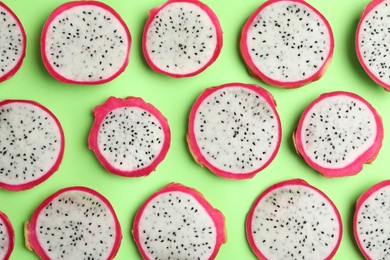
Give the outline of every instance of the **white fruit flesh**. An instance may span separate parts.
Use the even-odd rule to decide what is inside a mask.
[[[103,201],[87,192],[79,191],[68,191],[60,194],[44,207],[37,218],[36,229],[37,238],[43,249],[50,259],[107,259],[111,252],[116,238],[115,221],[111,211]]]
[[[31,182],[40,178],[48,172],[57,161],[59,156],[62,145],[61,140],[61,133],[57,124],[50,114],[38,107],[34,105],[26,103],[13,102],[0,107],[0,181],[9,185],[18,185]]]
[[[349,165],[355,161],[359,156],[373,145],[377,132],[376,120],[371,110],[362,102],[352,97],[345,95],[339,95],[325,98],[315,104],[307,113],[302,125],[301,138],[304,151],[311,160],[320,166],[326,168],[341,168]]]
[[[251,220],[252,226],[251,232],[256,246],[263,255],[268,259],[324,259],[329,256],[336,246],[338,241],[340,227],[338,222],[338,218],[333,208],[327,200],[320,194],[314,190],[305,186],[299,185],[288,185],[273,190],[264,196],[258,203],[255,208],[253,216]]]
[[[285,82],[304,80],[309,78],[319,71],[326,61],[331,49],[331,37],[327,27],[319,15],[305,5],[295,1],[279,1],[266,6],[257,16],[253,21],[247,33],[247,45],[248,51],[255,66],[266,76],[276,81]]]
[[[9,239],[9,235],[10,235],[6,227],[6,225],[2,218],[0,218],[0,259],[4,259],[5,256],[8,251],[10,243]]]
[[[156,117],[146,110],[136,107],[125,107],[115,109],[108,114],[103,121],[99,130],[98,139],[98,144],[99,150],[110,164],[117,169],[125,171],[130,171],[145,168],[151,164],[161,152],[164,142],[164,132],[161,124]]]
[[[215,248],[217,232],[213,220],[202,205],[192,196],[183,192],[175,192],[163,193],[151,200],[146,206],[140,218],[139,225],[139,232],[140,242],[146,255],[152,259],[209,259]]]
[[[363,249],[368,256],[372,259],[389,259],[390,255],[390,228],[389,223],[390,201],[390,186],[385,186],[372,194],[361,204],[358,210],[355,224],[357,238],[360,242]]]
[[[61,13],[49,24],[45,41],[46,47],[45,51],[49,62],[53,69],[64,78],[83,82],[104,80],[109,78],[115,74],[124,65],[127,55],[129,43],[125,28],[115,16],[110,12],[101,7],[94,5],[83,5],[76,6]]]
[[[196,141],[201,153],[210,164],[221,170],[237,174],[243,174],[251,172],[263,166],[272,156],[278,144],[278,137],[279,133],[277,117],[270,105],[265,99],[255,92],[249,89],[240,87],[234,87],[223,88],[214,92],[203,100],[196,112],[194,123],[194,130]]]
[[[22,31],[14,16],[9,13],[6,9],[0,6],[0,17],[1,21],[0,26],[0,31],[1,35],[0,40],[0,77],[10,72],[15,66],[22,57],[23,53],[24,44]]]
[[[390,0],[385,0],[372,9],[362,20],[360,29],[358,33],[358,40],[357,44],[359,45],[361,57],[364,63],[373,75],[386,84],[390,84],[389,59],[389,54],[388,43],[390,40],[390,36],[388,30],[390,23],[389,15],[390,11]]]
[[[157,67],[166,72],[176,74],[187,74],[198,71],[202,68],[210,61],[214,54],[217,43],[217,34],[215,26],[207,13],[200,7],[192,3],[171,3],[161,9],[151,22],[146,34],[146,49],[151,60]]]

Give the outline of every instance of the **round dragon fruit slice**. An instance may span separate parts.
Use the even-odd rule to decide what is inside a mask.
[[[0,2],[0,15],[2,22],[0,29],[1,38],[0,47],[0,83],[8,79],[14,75],[18,71],[22,64],[23,60],[25,56],[26,48],[26,35],[23,27],[20,21],[16,15],[2,2]]]
[[[387,46],[390,39],[388,33],[388,29],[390,25],[390,19],[388,15],[390,11],[390,0],[373,0],[367,5],[362,14],[357,29],[355,46],[356,44],[356,50],[357,56],[363,68],[370,77],[378,84],[382,86],[385,90],[390,91],[390,74],[388,70],[390,63],[388,60],[388,55],[389,51]]]
[[[252,249],[256,256],[261,259],[332,259],[338,249],[342,235],[342,224],[340,215],[336,207],[333,203],[324,193],[300,179],[292,179],[294,180],[283,181],[272,186],[265,190],[255,201],[247,217],[246,228],[247,238]]]
[[[252,178],[258,172],[265,168],[275,157],[279,149],[281,138],[281,126],[274,99],[270,93],[256,85],[237,83],[231,83],[220,86],[206,89],[198,98],[191,109],[187,136],[189,147],[195,159],[200,165],[205,166],[214,173],[224,178],[239,179]]]
[[[142,45],[145,58],[150,67],[157,72],[165,74],[172,77],[188,77],[196,75],[203,71],[216,60],[221,50],[223,42],[222,37],[222,30],[218,19],[214,12],[206,5],[197,0],[169,0],[160,7],[151,10],[149,17],[144,28],[143,41]]]
[[[356,174],[361,171],[364,164],[372,162],[376,157],[382,145],[384,132],[381,118],[373,107],[365,100],[361,97],[352,93],[339,91],[323,94],[309,105],[303,113],[301,117],[296,131],[294,135],[294,140],[297,151],[311,167],[322,174],[327,177],[338,177],[352,175]]]
[[[354,236],[360,250],[366,259],[389,259],[390,255],[390,228],[389,224],[390,200],[390,180],[386,180],[375,185],[363,193],[357,201],[355,214],[354,217]]]
[[[57,118],[48,109],[33,101],[19,100],[6,100],[0,102],[0,188],[13,191],[17,191],[29,189],[39,184],[51,176],[59,168],[64,152],[64,134],[61,126]]]
[[[48,197],[35,211],[30,221],[26,223],[25,229],[26,243],[27,248],[32,250],[42,259],[113,259],[117,252],[121,243],[122,235],[120,225],[113,208],[108,200],[96,191],[85,187],[71,187],[62,189]]]
[[[170,129],[166,118],[152,105],[144,101],[140,98],[130,97],[124,99],[112,97],[110,97],[105,103],[95,108],[94,111],[95,120],[91,129],[89,137],[89,148],[94,152],[101,163],[109,172],[123,176],[130,177],[136,177],[149,175],[159,164],[165,158],[170,146]]]
[[[251,73],[265,82],[272,85],[287,88],[296,88],[316,80],[320,78],[324,73],[332,58],[334,47],[334,42],[332,30],[328,22],[322,14],[303,0],[270,0],[263,3],[250,17],[243,28],[241,36],[240,47],[242,55]]]
[[[199,192],[194,189],[175,183],[171,183],[152,195],[140,208],[135,217],[133,229],[133,236],[143,259],[214,259],[216,256],[222,244],[226,242],[225,224],[224,217],[221,212],[213,208]]]
[[[41,52],[43,61],[49,73],[56,79],[64,83],[83,84],[87,85],[94,84],[101,84],[112,80],[124,71],[128,63],[130,50],[131,40],[130,32],[122,19],[117,12],[105,4],[97,1],[76,1],[63,4],[54,10],[46,22],[43,29],[41,39]]]
[[[14,231],[11,223],[8,218],[4,213],[0,211],[0,259],[4,259],[5,260],[9,259],[14,247]]]

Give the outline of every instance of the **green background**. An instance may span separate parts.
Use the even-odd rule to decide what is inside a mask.
[[[374,184],[387,178],[389,166],[390,142],[386,135],[381,151],[373,165],[366,165],[358,176],[327,179],[310,168],[295,152],[291,137],[300,115],[306,106],[322,93],[338,90],[355,92],[371,102],[382,116],[385,130],[390,122],[389,103],[390,95],[368,77],[359,64],[355,54],[354,40],[356,26],[361,12],[368,1],[347,0],[307,1],[324,14],[332,26],[335,39],[335,49],[333,59],[325,75],[318,81],[298,89],[288,90],[271,87],[249,75],[240,55],[238,41],[241,29],[247,18],[265,0],[226,1],[204,0],[218,15],[224,34],[224,44],[221,54],[214,64],[202,73],[192,78],[176,79],[155,73],[145,63],[141,49],[142,30],[150,9],[164,2],[160,0],[137,1],[133,0],[103,0],[120,13],[130,29],[133,40],[129,65],[122,75],[109,83],[97,86],[76,86],[59,83],[48,74],[41,60],[39,39],[42,26],[52,10],[66,1],[60,0],[9,0],[4,1],[19,17],[24,26],[28,40],[26,57],[20,70],[14,77],[0,85],[0,99],[29,99],[37,101],[50,109],[58,117],[64,129],[66,142],[64,158],[59,170],[49,179],[31,190],[19,192],[0,191],[0,210],[8,214],[16,233],[16,244],[11,259],[38,259],[24,247],[23,225],[43,199],[63,187],[81,185],[95,189],[108,198],[115,209],[121,224],[123,235],[122,243],[116,259],[140,259],[131,235],[131,227],[136,210],[148,196],[170,182],[178,182],[195,188],[205,195],[212,205],[222,211],[226,218],[228,242],[222,246],[217,259],[255,259],[246,241],[244,226],[246,214],[255,198],[269,185],[286,179],[301,178],[324,191],[334,202],[341,213],[344,229],[341,245],[334,259],[363,259],[353,240],[352,223],[355,201],[362,192]],[[195,163],[188,150],[186,142],[187,120],[192,103],[205,88],[230,82],[256,83],[263,86],[273,94],[278,104],[278,111],[282,122],[283,136],[280,150],[274,161],[270,165],[251,180],[236,181],[219,178]],[[91,110],[97,105],[103,103],[110,95],[119,97],[138,96],[155,105],[169,119],[172,135],[171,147],[166,158],[150,177],[126,178],[107,173],[87,146],[87,138],[93,119]]]

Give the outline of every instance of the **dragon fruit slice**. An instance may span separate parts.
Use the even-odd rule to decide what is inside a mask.
[[[231,83],[220,86],[206,89],[197,99],[190,112],[187,140],[191,151],[195,159],[200,165],[205,166],[214,173],[224,178],[239,179],[251,178],[258,172],[266,167],[275,157],[279,149],[281,138],[281,126],[274,99],[270,93],[256,85],[237,83]]]
[[[357,201],[356,209],[354,217],[354,236],[360,250],[366,259],[389,259],[390,255],[390,228],[389,224],[390,200],[390,180],[386,180],[375,185],[362,194],[360,198]]]
[[[87,85],[92,84],[101,84],[112,80],[124,71],[128,63],[130,50],[131,40],[130,32],[122,19],[117,12],[105,4],[97,1],[76,1],[63,4],[53,11],[46,22],[43,29],[41,39],[41,52],[43,61],[49,73],[56,79],[65,83],[83,84]]]
[[[91,129],[89,137],[89,148],[94,152],[101,163],[109,172],[123,176],[130,177],[134,177],[145,176],[151,173],[165,157],[170,147],[170,129],[166,118],[152,105],[144,101],[140,98],[130,97],[123,99],[110,97],[105,103],[95,108],[94,111],[95,120]]]
[[[122,235],[120,225],[113,208],[107,199],[97,192],[91,189],[84,187],[71,187],[62,189],[48,197],[35,211],[30,221],[26,223],[25,229],[26,243],[27,248],[34,251],[41,259],[113,259],[117,252],[121,243]]]
[[[292,179],[294,180],[283,181],[272,186],[267,189],[257,198],[250,211],[247,217],[246,228],[247,238],[254,253],[261,259],[332,259],[338,249],[342,235],[342,224],[339,212],[334,204],[324,193],[300,179]]]
[[[174,77],[188,77],[196,75],[203,71],[217,59],[222,47],[222,30],[218,19],[214,12],[207,6],[198,0],[168,0],[165,4],[150,11],[150,15],[145,25],[142,45],[145,58],[150,67],[157,72],[165,74]]]
[[[390,74],[388,70],[390,63],[388,60],[389,51],[387,46],[390,39],[388,33],[388,29],[390,25],[390,20],[388,15],[390,11],[390,1],[386,0],[373,0],[367,5],[362,14],[357,28],[356,37],[356,50],[357,56],[362,66],[368,75],[378,84],[382,86],[385,90],[390,91]]]
[[[8,218],[4,213],[0,211],[0,259],[4,259],[5,260],[9,259],[14,247],[14,231],[11,223]]]
[[[18,71],[22,64],[23,60],[25,56],[26,48],[26,35],[23,27],[20,21],[14,13],[2,2],[0,2],[0,15],[2,22],[0,28],[1,39],[0,44],[0,83],[8,79],[14,75]]]
[[[311,167],[322,174],[327,177],[338,177],[352,175],[356,174],[361,171],[364,164],[373,162],[381,148],[384,132],[381,118],[373,107],[365,100],[361,97],[352,93],[339,91],[323,94],[309,105],[303,113],[301,117],[296,131],[294,135],[294,140],[297,151]]]
[[[303,0],[270,0],[263,3],[250,17],[243,28],[241,36],[240,47],[243,58],[252,74],[267,83],[273,85],[286,88],[293,88],[298,87],[319,79],[324,73],[331,60],[333,54],[334,44],[333,34],[330,26],[328,22],[322,14]]]
[[[64,134],[61,126],[58,120],[48,109],[33,101],[19,100],[6,100],[0,102],[0,188],[13,191],[17,191],[29,189],[39,184],[51,176],[58,169],[63,157],[64,149]]]
[[[194,189],[175,183],[171,183],[152,195],[140,208],[135,217],[133,229],[133,236],[143,259],[214,259],[219,251],[221,245],[226,242],[226,238],[224,222],[224,217],[221,212],[211,206],[199,192]]]

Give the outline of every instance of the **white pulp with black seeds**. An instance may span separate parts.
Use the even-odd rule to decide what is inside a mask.
[[[124,171],[131,171],[144,168],[154,162],[156,158],[160,153],[162,149],[164,141],[164,131],[158,119],[148,111],[138,107],[124,107],[115,109],[108,114],[104,119],[99,130],[98,139],[98,147],[103,156],[117,169]]]
[[[334,209],[324,197],[312,189],[301,185],[289,185],[272,190],[260,200],[256,206],[251,220],[252,228],[250,231],[256,246],[266,259],[327,259],[331,253],[338,245],[340,227],[337,216]]]
[[[213,220],[202,205],[191,195],[181,192],[167,192],[159,195],[153,199],[147,204],[139,221],[139,226],[140,242],[147,256],[151,259],[208,259],[212,254],[216,244],[217,231]]]
[[[128,56],[129,41],[126,30],[119,20],[112,13],[105,9],[96,5],[80,5],[64,11],[57,16],[50,23],[45,37],[46,55],[53,70],[63,77],[67,79],[80,82],[97,81],[105,80],[116,74],[124,65]]]
[[[198,6],[192,3],[180,2],[176,3],[171,3],[165,6],[154,18],[147,29],[146,34],[146,50],[151,61],[154,65],[163,71],[173,74],[189,74],[197,71],[203,68],[212,58],[216,49],[217,43],[217,32],[214,23],[206,12]]]
[[[377,260],[384,260],[390,258],[390,228],[389,223],[390,201],[390,186],[387,185],[379,189],[370,195],[359,207],[356,212],[355,229],[356,239],[358,239],[360,244],[361,250],[364,251],[366,257]]]
[[[9,249],[10,243],[10,235],[7,229],[6,223],[4,221],[0,216],[0,259],[4,259],[6,254],[7,254]]]
[[[1,34],[0,41],[0,78],[10,72],[17,65],[19,61],[23,58],[25,45],[23,33],[22,29],[17,21],[13,15],[6,9],[0,5],[0,30]]]
[[[320,166],[326,168],[334,169],[346,167],[355,161],[357,157],[372,146],[375,141],[377,130],[376,120],[372,111],[362,102],[350,96],[343,95],[326,98],[315,104],[307,113],[302,125],[301,137],[304,151],[311,160]]]
[[[50,114],[41,108],[33,104],[18,102],[13,102],[0,106],[0,182],[10,185],[19,185],[32,182],[40,178],[50,170],[57,161],[62,147],[61,134],[57,123]]]
[[[111,254],[116,238],[115,220],[112,213],[100,199],[86,192],[80,191],[69,191],[61,194],[43,208],[38,216],[36,224],[36,230],[37,238],[45,252],[50,259],[106,259]]]
[[[262,167],[272,156],[278,144],[278,120],[273,110],[268,102],[258,94],[251,90],[237,86],[237,87],[224,88],[216,91],[204,99],[196,112],[194,124],[194,130],[197,142],[201,152],[205,159],[218,169],[236,174],[243,174],[251,172]]]
[[[298,81],[307,79],[313,76],[324,64],[331,50],[331,38],[329,34],[328,29],[321,17],[304,4],[294,1],[281,1],[270,4],[263,9],[252,22],[247,33],[247,47],[252,60],[255,66],[266,76],[276,81],[285,82]]]
[[[390,9],[390,0],[385,0],[381,2],[377,0],[378,4],[362,19],[359,31],[357,33],[357,42],[359,53],[363,63],[362,65],[381,82],[386,85],[390,85],[390,75],[389,66],[390,68],[388,42],[390,41],[390,37],[388,28],[390,27],[390,21],[389,17]]]

